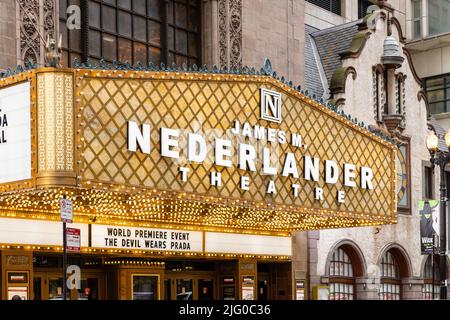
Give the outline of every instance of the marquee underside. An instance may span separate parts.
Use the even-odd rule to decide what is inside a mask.
[[[75,221],[80,222],[94,221],[98,223],[111,223],[129,225],[164,226],[170,227],[177,226],[187,228],[230,232],[272,234],[286,235],[293,231],[382,225],[397,223],[389,216],[370,214],[336,211],[323,208],[300,208],[292,206],[269,204],[265,203],[203,196],[192,194],[153,190],[142,190],[122,188],[113,189],[97,187],[89,189],[53,188],[42,190],[26,190],[0,195],[0,216],[40,219],[60,219],[60,199],[64,195],[73,201]]]

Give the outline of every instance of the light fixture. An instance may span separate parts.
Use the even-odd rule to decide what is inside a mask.
[[[432,152],[437,151],[438,149],[438,139],[437,135],[433,132],[432,132],[430,133],[429,133],[426,139],[426,145],[428,150]],[[447,139],[447,135],[449,135],[449,143],[450,141],[450,136],[448,132],[446,135],[446,141]]]
[[[449,147],[450,149],[450,128],[445,135],[445,142],[448,148]]]

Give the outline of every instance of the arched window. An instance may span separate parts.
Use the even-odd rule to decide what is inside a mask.
[[[381,285],[379,295],[379,300],[401,300],[401,283],[400,270],[398,261],[390,249],[383,255],[381,262]]]
[[[425,264],[424,271],[424,276],[423,297],[424,300],[433,300],[433,285],[434,287],[434,299],[439,298],[440,289],[439,280],[439,259],[437,258],[434,259],[434,284],[433,281],[433,268],[432,263],[431,256],[429,256]]]
[[[341,246],[334,251],[330,262],[329,269],[330,298],[330,300],[353,300],[355,297],[355,281],[352,262],[349,256],[345,250]]]

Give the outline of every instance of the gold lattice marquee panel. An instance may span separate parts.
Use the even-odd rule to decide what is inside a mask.
[[[32,84],[32,180],[0,185],[2,207],[16,212],[27,211],[36,214],[54,215],[58,213],[60,195],[66,194],[73,199],[77,217],[110,221],[190,226],[218,230],[236,230],[244,232],[286,232],[301,230],[387,224],[396,223],[395,162],[396,147],[284,84],[268,76],[256,75],[214,74],[112,70],[40,69],[0,81],[0,87],[7,87],[28,79]],[[272,121],[262,117],[262,89],[280,96],[279,119]],[[204,160],[199,162],[190,161],[189,135],[201,137],[206,146]],[[230,165],[218,162],[218,140],[229,140]],[[326,161],[336,162],[337,178],[331,183],[325,180],[325,166]],[[137,142],[137,150],[130,149],[130,123],[139,127]],[[254,161],[241,163],[241,145],[251,146]],[[370,188],[362,176],[363,168],[370,168]],[[345,168],[349,163],[354,167],[354,175],[347,180]],[[315,178],[311,164],[320,174]],[[297,136],[297,144],[292,143],[292,135]],[[270,167],[275,171],[270,174],[264,171]],[[177,156],[168,156],[169,151],[175,151]],[[274,107],[275,100],[267,106]]]

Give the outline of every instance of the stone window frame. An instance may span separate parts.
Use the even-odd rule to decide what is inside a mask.
[[[411,158],[411,139],[407,137],[402,137],[401,140],[403,142],[406,147],[406,153],[407,161],[406,165],[407,169],[407,205],[405,206],[397,206],[399,213],[408,214],[412,214],[411,211]]]
[[[405,129],[406,123],[406,93],[405,84],[407,77],[408,76],[404,74],[400,72],[400,73],[395,74],[395,83],[396,105],[396,113],[403,116],[403,119],[401,123],[401,127]]]
[[[325,271],[326,269],[327,282],[330,288],[333,283],[338,284],[349,285],[353,285],[353,300],[357,300],[358,294],[357,279],[365,274],[366,267],[363,254],[361,250],[357,244],[350,240],[342,240],[337,243],[330,248],[326,262]],[[352,277],[344,276],[336,275],[338,276],[331,275],[331,267],[334,254],[339,250],[343,250],[348,257],[350,263],[352,267]]]
[[[436,180],[435,174],[432,169],[431,163],[428,161],[422,161],[422,196],[423,200],[433,200],[435,196],[435,178]],[[429,198],[426,194],[425,180],[425,176],[426,170],[430,170],[431,178],[430,183],[429,181],[430,192],[430,196]]]
[[[386,86],[385,75],[386,72],[384,67],[380,63],[372,68],[372,87],[374,115],[374,120],[379,124],[381,124],[383,120],[383,115],[388,114],[386,99],[386,94],[387,90]]]
[[[433,282],[432,276],[431,261],[432,255],[428,255],[423,270],[423,277],[424,283],[422,291],[422,298],[425,300],[431,300],[439,298],[440,289],[439,274],[439,267],[440,269],[439,261],[439,257],[436,253],[434,259],[435,268],[435,272],[434,285]],[[432,288],[433,284],[435,288],[435,293],[433,298],[432,296]]]

